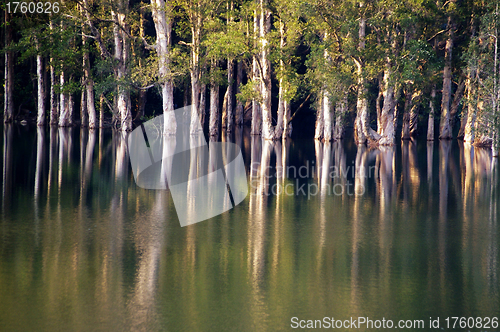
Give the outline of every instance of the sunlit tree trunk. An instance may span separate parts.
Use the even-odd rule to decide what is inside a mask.
[[[255,98],[252,102],[252,112],[251,135],[260,135],[262,127],[262,117],[261,113],[260,104]],[[252,72],[252,79],[255,84],[255,88],[259,91],[255,91],[259,94],[261,89],[260,84],[261,77],[260,72],[258,55],[253,55]],[[260,16],[257,8],[254,11],[254,46],[258,48],[258,44],[260,25]],[[257,7],[257,2],[255,6]]]
[[[358,78],[357,112],[355,123],[355,138],[357,144],[365,144],[369,138],[369,140],[378,140],[379,136],[375,131],[369,127],[368,91],[366,84],[365,71],[365,66],[364,61],[360,58],[357,59],[355,59],[357,69],[356,73]],[[359,39],[358,50],[362,55],[364,51],[366,42],[366,19],[363,15],[359,20]],[[364,8],[364,3],[360,2],[360,8]]]
[[[271,31],[271,12],[267,7],[267,0],[260,0],[260,12],[261,16],[260,21],[260,31],[261,43],[260,48],[261,78],[261,86],[262,100],[261,104],[262,118],[262,137],[267,140],[274,140],[274,131],[272,127],[271,100],[271,63],[269,59],[269,49],[268,51],[269,37],[268,35]]]
[[[323,139],[324,131],[324,122],[323,109],[323,105],[322,98],[318,99],[318,104],[316,113],[315,134],[314,138],[317,140],[321,140]]]
[[[14,53],[8,49],[4,54],[5,58],[4,98],[4,122],[8,123],[13,121],[14,113],[13,95],[14,87]],[[10,21],[10,15],[6,9],[5,12],[5,45],[10,48],[12,41],[12,27]]]
[[[210,108],[209,113],[210,111],[209,128],[209,135],[213,137],[217,137],[219,133],[219,85],[216,81],[214,77],[214,73],[217,69],[218,63],[216,60],[212,59],[211,68],[212,74],[212,78],[210,86]]]
[[[326,143],[332,141],[333,129],[333,121],[331,105],[329,92],[325,89],[323,93],[321,103],[322,101],[322,106],[324,121],[324,128],[323,139]]]
[[[434,85],[432,89],[431,96],[431,98],[429,102],[429,114],[428,123],[427,140],[429,141],[433,141],[434,139],[434,131],[435,131],[434,127],[435,117],[434,119],[435,113],[435,109],[434,102],[436,95],[436,86]]]
[[[167,17],[166,11],[168,10],[164,0],[151,0],[152,14],[156,32],[156,51],[159,58],[159,69],[160,84],[162,95],[162,106],[164,117],[164,135],[174,135],[177,127],[175,116],[173,112],[174,108],[173,91],[173,83],[170,75],[169,52],[169,47],[171,42],[172,22],[170,16]]]
[[[119,128],[123,131],[131,131],[132,127],[131,106],[129,89],[121,82],[125,80],[128,73],[129,47],[128,37],[126,31],[128,31],[128,27],[125,21],[126,13],[129,5],[128,0],[119,0],[116,4],[118,8],[111,11],[114,23],[113,27],[114,41],[114,58],[117,64],[115,71],[116,71],[115,75],[118,82],[117,93],[117,108],[120,119],[121,127]]]
[[[380,113],[378,133],[382,137],[379,141],[379,145],[393,145],[395,137],[394,116],[396,103],[395,94],[395,84],[391,80],[392,71],[392,67],[391,60],[386,56],[386,67],[384,72],[383,81],[381,85],[382,89],[382,95],[384,99],[382,108]]]
[[[284,63],[283,59],[280,59],[280,68],[281,76],[279,79],[279,86],[278,105],[277,122],[275,128],[275,132],[274,134],[276,139],[280,139],[282,137],[284,128],[284,117],[285,109],[287,105],[286,96],[286,89],[284,77]],[[280,36],[280,49],[282,49],[286,46],[285,31],[285,26],[284,22],[280,18],[279,22]]]
[[[45,91],[44,86],[43,59],[41,54],[37,54],[36,58],[37,68],[37,126],[43,126],[45,123]],[[40,46],[38,40],[36,40],[36,46],[38,51],[40,51]]]
[[[451,119],[450,112],[451,114],[450,106],[451,100],[452,78],[452,55],[454,40],[453,26],[451,16],[448,19],[448,38],[446,42],[445,51],[445,65],[443,75],[443,81],[442,98],[441,111],[440,134],[439,139],[451,139],[452,137]]]
[[[243,125],[244,119],[244,110],[243,103],[239,100],[238,99],[236,103],[235,116],[235,121],[236,125],[240,126]],[[237,66],[236,88],[236,93],[240,93],[240,85],[242,84],[243,78],[243,63],[242,61],[238,61]]]
[[[94,84],[93,80],[91,76],[90,65],[90,59],[88,50],[86,48],[87,38],[83,36],[82,41],[82,48],[84,49],[83,58],[84,80],[85,84],[84,85],[85,92],[82,91],[82,96],[85,96],[85,110],[87,114],[85,117],[86,119],[88,114],[88,125],[90,129],[97,128],[98,124],[95,106],[94,91]],[[82,113],[82,118],[84,118],[83,115]]]
[[[338,102],[337,102],[336,106],[335,115],[336,115],[334,131],[333,138],[335,140],[339,140],[343,138],[345,129],[345,115],[347,114],[348,110],[348,93],[344,91],[344,96],[342,100]]]
[[[463,137],[465,142],[472,144],[475,138],[475,133],[474,133],[476,118],[476,100],[475,102],[476,90],[475,84],[476,80],[476,69],[469,68],[467,80],[466,84],[467,92],[467,116],[462,118],[461,128],[458,136],[460,137],[463,129]]]
[[[67,101],[66,96],[63,91],[63,90],[65,86],[65,73],[63,70],[60,75],[60,87],[61,91],[59,97],[59,104],[60,109],[59,118],[59,127],[65,127],[69,125],[69,115]]]

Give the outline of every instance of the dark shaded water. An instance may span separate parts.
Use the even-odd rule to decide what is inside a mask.
[[[181,228],[169,191],[155,191],[138,188],[133,181],[125,139],[120,133],[55,128],[36,130],[9,126],[2,132],[2,195],[0,221],[0,331],[159,331],[264,331],[291,330],[291,318],[308,319],[367,317],[374,319],[409,320],[422,319],[428,325],[429,317],[441,317],[441,328],[446,317],[500,317],[499,272],[499,171],[489,151],[465,146],[459,142],[405,142],[396,147],[377,150],[358,149],[349,142],[323,144],[308,140],[268,143],[239,132],[231,139],[242,147],[250,183],[248,198],[234,209],[207,221]]]

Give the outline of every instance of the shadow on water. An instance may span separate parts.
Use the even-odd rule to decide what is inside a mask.
[[[369,148],[342,141],[323,143],[311,140],[264,141],[249,134],[246,127],[220,139],[241,146],[247,173],[249,194],[243,202],[227,212],[197,224],[181,227],[169,190],[143,190],[135,184],[129,160],[127,133],[71,128],[40,128],[36,131],[5,125],[2,134],[2,197],[0,219],[0,320],[3,330],[80,330],[273,331],[290,329],[291,318],[310,319],[364,317],[375,319],[422,319],[428,324],[428,317],[492,317],[500,315],[498,244],[500,233],[498,225],[499,177],[498,162],[489,151],[454,141],[429,142],[410,140],[393,147]],[[188,185],[185,213],[201,199],[207,207],[217,201],[212,150],[205,158],[188,157],[185,171],[190,179],[209,173],[207,195]],[[165,182],[174,166],[163,162],[161,170]],[[166,140],[163,144],[166,154],[179,142]]]

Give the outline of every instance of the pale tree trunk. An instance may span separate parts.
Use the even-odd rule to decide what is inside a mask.
[[[65,85],[65,74],[63,70],[60,75],[60,86],[61,92],[59,96],[60,106],[59,123],[59,127],[67,127],[69,124],[69,115],[67,102],[66,97],[62,90],[64,89]]]
[[[80,110],[81,126],[83,127],[87,127],[88,125],[88,115],[87,106],[86,89],[84,88],[81,93],[80,106]],[[82,84],[85,88],[85,81],[83,77],[82,80]]]
[[[200,91],[200,102],[199,100],[200,117],[201,127],[204,128],[206,113],[206,85],[204,82],[201,86]]]
[[[409,109],[411,106],[411,95],[410,91],[406,91],[405,94],[405,101],[403,117],[402,132],[401,140],[409,140],[410,138],[410,113]]]
[[[323,106],[322,99],[321,97],[318,101],[318,108],[316,112],[315,134],[314,138],[317,140],[321,140],[323,139],[324,131],[324,125]]]
[[[212,137],[217,137],[219,133],[219,84],[215,81],[214,74],[218,67],[218,63],[216,60],[212,60],[211,66],[212,76],[212,80],[210,86],[210,104],[209,135]]]
[[[160,83],[162,94],[162,105],[164,117],[164,135],[175,135],[177,125],[174,112],[173,89],[173,84],[170,76],[169,53],[169,48],[171,41],[172,22],[170,17],[166,15],[166,5],[164,0],[151,0],[152,14],[156,32],[156,51],[159,58],[159,69]]]
[[[54,60],[51,56],[50,61],[50,85],[51,83],[50,90],[50,125],[57,125],[58,123],[58,119],[59,107],[57,95],[55,89],[56,84],[57,84],[56,80],[57,80],[55,72],[54,64]],[[54,29],[53,23],[51,18],[49,25],[50,30]]]
[[[68,126],[73,126],[74,122],[74,98],[73,94],[68,94],[67,97],[68,118]],[[70,81],[71,83],[71,80]]]
[[[345,115],[347,114],[348,108],[348,92],[344,92],[344,96],[343,99],[336,104],[336,109],[335,113],[336,115],[334,131],[333,138],[334,140],[338,140],[342,139],[344,135],[345,119]]]
[[[4,87],[5,85],[4,94],[4,122],[7,123],[12,122],[14,117],[13,90],[14,92],[14,55],[12,51],[5,51],[5,73]],[[10,23],[10,15],[5,9],[5,44],[7,47],[11,46],[12,40],[12,27]]]
[[[465,89],[465,79],[461,78],[456,91],[455,92],[452,103],[451,102],[450,115],[450,123],[453,129],[454,124],[456,123],[458,112],[459,107],[461,103]]]
[[[322,96],[322,106],[324,121],[324,128],[323,139],[326,143],[332,141],[333,129],[333,122],[331,105],[329,92],[325,89]]]
[[[228,90],[227,88],[224,94],[222,108],[221,123],[221,127],[223,131],[227,129],[227,110],[228,94]]]
[[[366,80],[364,70],[364,64],[362,59],[355,59],[357,70],[358,82],[357,113],[355,123],[355,135],[357,144],[365,144],[369,140],[378,140],[379,136],[369,125],[368,91],[366,84]],[[359,42],[358,49],[362,55],[365,49],[366,27],[366,17],[361,17],[359,21]],[[364,6],[364,2],[360,2],[360,7]]]
[[[421,95],[422,94],[420,90],[414,90],[412,96],[411,100],[410,119],[410,136],[416,136],[418,131],[418,120],[419,106],[419,102]]]
[[[244,110],[242,102],[238,99],[236,103],[235,116],[235,122],[237,126],[242,126],[244,121],[244,113],[243,115]],[[236,88],[236,94],[240,93],[240,85],[242,84],[243,76],[243,63],[242,61],[238,61],[237,66]]]
[[[451,114],[450,105],[451,100],[452,78],[452,53],[454,40],[453,39],[454,37],[451,16],[448,19],[448,28],[449,30],[445,48],[445,65],[443,74],[443,78],[442,101],[441,108],[440,139],[451,139],[452,137],[451,119],[450,112]]]
[[[464,142],[472,144],[475,139],[475,134],[476,112],[476,108],[475,93],[476,93],[474,84],[476,72],[471,69],[467,82],[467,115],[465,127],[464,132]]]
[[[274,140],[274,131],[272,127],[271,100],[271,65],[268,54],[269,34],[271,31],[271,12],[267,7],[267,0],[260,0],[260,9],[261,13],[260,26],[260,31],[261,43],[260,47],[261,51],[261,58],[260,60],[262,69],[261,86],[262,100],[261,104],[262,118],[262,137],[267,140]]]
[[[284,75],[284,63],[283,59],[280,59],[280,66],[281,76],[279,80],[279,89],[277,121],[275,128],[275,132],[274,134],[276,139],[282,138],[284,127],[284,117],[285,109],[287,102],[285,99],[286,91],[285,83],[283,75]],[[280,48],[282,49],[286,46],[285,29],[285,25],[281,19],[279,20],[280,38]]]
[[[117,63],[116,70],[116,78],[118,82],[123,81],[126,77],[128,72],[127,67],[129,52],[128,36],[124,30],[128,30],[125,20],[126,12],[128,9],[128,0],[119,0],[117,3],[118,11],[112,10],[112,15],[114,23],[113,31],[114,37],[114,58]],[[117,91],[117,108],[120,119],[121,127],[120,126],[121,131],[132,131],[132,121],[130,105],[130,93],[127,87],[124,86],[123,83],[119,83]]]
[[[431,95],[431,99],[429,102],[429,106],[430,112],[429,110],[428,126],[427,137],[427,141],[433,141],[434,139],[434,131],[435,119],[434,117],[435,113],[435,109],[434,102],[436,95],[436,86],[434,85],[432,89]]]
[[[93,80],[91,76],[90,65],[90,59],[89,54],[86,48],[87,38],[83,36],[82,41],[82,47],[84,50],[83,56],[84,82],[85,82],[84,86],[85,92],[82,92],[82,96],[85,96],[85,108],[87,115],[85,115],[85,118],[88,118],[88,125],[90,129],[96,128],[98,124],[95,106],[94,91],[94,84]],[[84,124],[83,117],[82,113],[82,124]]]
[[[99,117],[99,128],[103,128],[104,126],[104,98],[105,98],[103,94],[101,94],[100,97]]]
[[[228,59],[227,77],[228,81],[227,96],[227,103],[226,107],[227,117],[227,121],[226,126],[227,132],[231,132],[233,129],[234,124],[233,103],[233,80],[234,66],[234,62],[232,59]]]
[[[199,113],[200,84],[199,79],[200,77],[199,60],[200,36],[201,32],[201,17],[197,16],[194,19],[191,30],[192,34],[191,59],[191,69],[190,73],[191,79],[191,96],[192,100],[191,104],[191,119],[190,132],[195,135],[199,133],[198,131],[199,125],[198,119]]]
[[[37,122],[37,126],[43,126],[45,123],[45,96],[43,66],[43,59],[41,54],[37,54],[36,58],[37,66]],[[36,42],[37,48],[39,51],[39,44],[37,39]]]
[[[383,81],[381,85],[382,89],[382,95],[384,99],[382,108],[380,112],[380,118],[378,122],[379,126],[378,133],[381,137],[379,141],[379,145],[393,145],[395,137],[394,115],[396,102],[395,95],[395,84],[391,81],[392,67],[391,61],[387,56],[386,61],[386,67],[384,72]]]
[[[262,128],[262,116],[259,102],[256,100],[252,100],[252,112],[251,135],[260,135]],[[261,78],[258,60],[258,55],[253,55],[252,79],[256,86],[257,91],[260,95],[261,86],[260,85]],[[255,47],[258,47],[258,41],[260,25],[260,16],[257,7],[254,11],[254,39]]]
[[[284,139],[291,136],[292,132],[291,115],[291,109],[290,104],[289,102],[285,100],[283,104],[284,110],[284,123],[282,137]]]

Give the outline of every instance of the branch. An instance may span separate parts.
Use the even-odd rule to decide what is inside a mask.
[[[309,94],[306,98],[297,109],[292,116],[288,122],[289,125],[295,117],[304,106],[305,104],[310,98],[312,94],[313,93],[309,93]]]
[[[448,31],[450,29],[448,28],[443,30],[442,30],[438,32],[427,40],[427,42],[429,42],[433,39],[439,35]]]

